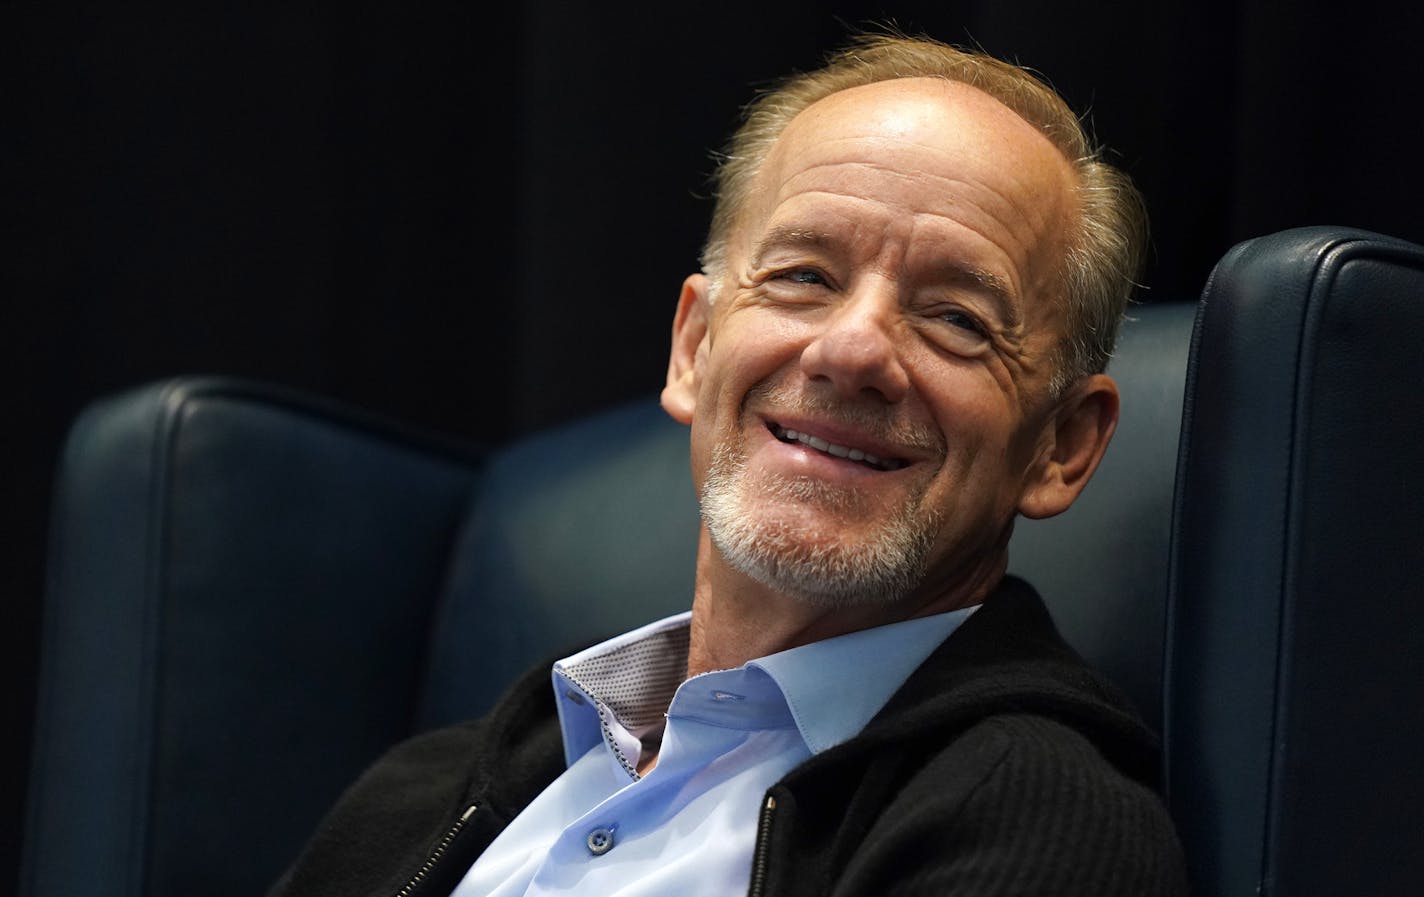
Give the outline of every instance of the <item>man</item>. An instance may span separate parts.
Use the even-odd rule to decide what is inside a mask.
[[[1168,894],[1184,892],[1176,836],[1151,787],[1153,740],[1119,698],[1059,640],[1037,595],[1004,573],[1014,517],[1055,515],[1073,503],[1098,465],[1118,419],[1118,391],[1103,371],[1141,252],[1141,207],[1126,179],[1097,161],[1070,110],[1051,92],[1016,67],[923,40],[866,38],[816,72],[795,78],[754,105],[722,166],[703,272],[683,282],[662,406],[691,429],[692,467],[703,515],[692,610],[563,659],[527,675],[484,721],[421,736],[391,752],[343,797],[276,892],[283,894],[629,895],[814,894]]]

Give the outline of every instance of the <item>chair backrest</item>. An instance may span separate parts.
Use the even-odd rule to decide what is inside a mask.
[[[1356,230],[1313,228],[1285,232],[1239,245],[1223,258],[1207,286],[1193,344],[1174,521],[1166,725],[1168,796],[1186,846],[1197,892],[1203,895],[1419,895],[1424,887],[1424,619],[1419,611],[1424,590],[1424,400],[1424,248]]]
[[[478,455],[288,391],[227,380],[180,378],[97,403],[70,430],[55,498],[21,894],[144,897],[259,894],[272,882],[342,787],[387,745],[411,732],[434,596],[445,578],[451,534],[461,521],[478,474]]]

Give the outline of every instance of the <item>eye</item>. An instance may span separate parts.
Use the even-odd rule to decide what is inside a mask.
[[[838,288],[832,276],[823,269],[812,264],[799,264],[788,262],[783,265],[766,270],[756,275],[760,291],[766,301],[789,308],[810,309],[823,307],[827,302],[834,301]]]
[[[828,283],[825,277],[819,272],[813,269],[803,268],[797,268],[775,275],[779,279],[802,285],[813,285],[824,286]]]
[[[953,309],[940,314],[940,319],[958,329],[977,336],[982,336],[986,333],[983,326],[973,315],[958,309]]]

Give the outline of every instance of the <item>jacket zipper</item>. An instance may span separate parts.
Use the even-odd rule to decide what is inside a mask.
[[[460,832],[477,809],[476,805],[470,805],[453,824],[436,845],[421,867],[405,885],[397,892],[396,897],[410,897],[436,866],[449,846]]]
[[[747,897],[760,897],[765,886],[768,862],[770,827],[776,804],[774,796],[767,795],[762,806],[759,818],[758,831],[754,852],[751,878]]]

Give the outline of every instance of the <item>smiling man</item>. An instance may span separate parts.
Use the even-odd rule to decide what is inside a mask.
[[[874,36],[757,101],[718,173],[718,202],[702,268],[681,286],[663,407],[691,430],[691,465],[704,517],[691,610],[555,662],[528,675],[484,721],[424,736],[396,749],[345,795],[276,892],[286,894],[626,895],[1175,894],[1185,892],[1173,827],[1152,787],[1155,742],[1124,702],[1061,641],[1034,590],[1004,573],[1014,518],[1051,516],[1069,508],[1096,469],[1118,420],[1117,388],[1103,372],[1142,248],[1141,204],[1126,179],[1097,160],[1070,109],[1022,69],[929,41]]]
[[[830,94],[795,117],[771,149],[710,273],[693,275],[683,286],[664,407],[693,429],[693,464],[710,542],[699,554],[698,601],[733,606],[735,621],[756,640],[709,638],[712,643],[734,642],[758,652],[741,658],[716,656],[716,664],[749,659],[802,641],[979,603],[1003,573],[1014,511],[1041,518],[1066,509],[1098,462],[1117,418],[1117,397],[1111,379],[1096,373],[1056,391],[1053,378],[1066,331],[1060,282],[1077,203],[1071,164],[1041,133],[992,97],[964,83],[921,77],[876,82]],[[694,647],[708,620],[694,614]]]

